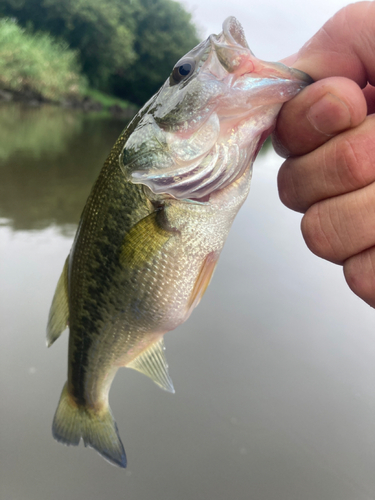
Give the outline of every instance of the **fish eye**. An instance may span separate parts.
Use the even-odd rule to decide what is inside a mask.
[[[171,85],[176,84],[187,78],[194,72],[195,66],[195,61],[192,59],[184,59],[180,61],[179,61],[174,68],[171,75]]]

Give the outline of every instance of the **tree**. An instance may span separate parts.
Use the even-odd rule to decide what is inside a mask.
[[[92,86],[125,98],[142,105],[160,86],[167,77],[176,61],[198,42],[196,30],[191,20],[191,16],[178,2],[171,0],[0,0],[0,16],[15,17],[21,25],[32,31],[43,31],[68,42],[70,47],[79,51],[81,65]]]
[[[137,57],[133,49],[134,41],[134,2],[117,0],[0,0],[0,11],[3,16],[16,17],[20,24],[27,27],[31,30],[48,32],[55,37],[61,38],[67,41],[71,47],[79,50],[83,72],[87,75],[92,85],[99,87],[105,87],[111,74],[123,68],[127,68]]]
[[[134,48],[137,57],[128,69],[122,69],[116,73],[112,79],[112,88],[117,95],[127,98],[133,102],[141,105],[160,88],[170,73],[175,63],[199,42],[196,29],[191,20],[191,14],[186,11],[181,4],[171,0],[139,0],[139,5],[134,15],[136,29],[134,34],[135,38]]]

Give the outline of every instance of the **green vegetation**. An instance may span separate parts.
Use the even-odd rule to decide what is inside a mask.
[[[0,0],[0,11],[3,15],[16,18],[20,24],[36,31],[43,31],[67,41],[71,47],[79,51],[83,70],[88,76],[92,85],[101,87],[106,82],[111,72],[119,67],[127,67],[135,57],[133,49],[133,1],[121,0]]]
[[[70,48],[76,50],[84,74],[87,78],[91,87],[138,104],[143,104],[160,86],[164,82],[175,62],[198,42],[195,28],[191,21],[191,17],[178,2],[171,0],[0,0],[0,17],[16,18],[19,24],[32,33],[43,32],[48,33],[53,37],[66,42]],[[73,57],[73,53],[66,50]]]
[[[181,4],[171,0],[138,0],[138,8],[134,14],[135,25],[134,38],[134,49],[137,55],[135,60],[130,64],[127,70],[121,68],[110,78],[110,87],[113,92],[140,105],[144,104],[162,85],[170,73],[175,63],[187,52],[199,43],[195,27],[191,21],[191,14],[185,11]]]
[[[109,108],[116,105],[124,109],[129,108],[130,104],[128,101],[112,95],[109,95],[96,89],[87,88],[84,95],[101,104],[105,108]]]
[[[18,91],[30,90],[48,99],[59,100],[68,95],[72,96],[80,95],[86,87],[86,80],[81,74],[76,52],[68,49],[67,43],[54,41],[48,34],[42,33],[31,34],[27,32],[10,19],[0,19],[0,87]]]

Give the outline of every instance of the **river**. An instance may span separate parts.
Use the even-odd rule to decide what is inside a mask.
[[[52,440],[51,423],[66,375],[67,332],[48,350],[45,345],[45,329],[51,299],[86,198],[108,152],[125,124],[105,117],[51,107],[31,108],[10,104],[0,106],[0,311],[1,317],[0,498],[5,500],[100,500],[104,498],[134,500],[371,500],[375,499],[375,312],[347,289],[341,268],[316,258],[307,250],[299,230],[301,215],[290,212],[278,200],[275,175],[282,160],[269,148],[256,160],[250,196],[235,221],[209,289],[198,308],[184,325],[166,335],[166,352],[176,394],[165,393],[139,373],[126,369],[120,370],[111,388],[110,401],[130,463],[126,472],[110,465],[91,449],[66,447]]]

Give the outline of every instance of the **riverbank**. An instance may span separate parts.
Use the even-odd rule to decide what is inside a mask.
[[[114,117],[128,120],[133,117],[139,108],[132,104],[127,102],[94,90],[86,92],[88,94],[81,97],[71,97],[63,99],[60,101],[53,101],[30,89],[24,89],[20,91],[9,89],[0,88],[0,103],[13,102],[20,102],[32,107],[38,107],[46,104],[60,106],[64,108],[79,109],[85,112],[100,112],[107,113]]]
[[[106,94],[92,88],[86,75],[83,74],[78,52],[71,49],[67,43],[59,39],[53,38],[49,33],[37,32],[33,33],[22,27],[13,19],[1,18],[0,23],[0,102],[23,102],[31,106],[40,106],[45,103],[89,111],[101,112],[127,119],[135,114],[137,108],[125,100]]]

